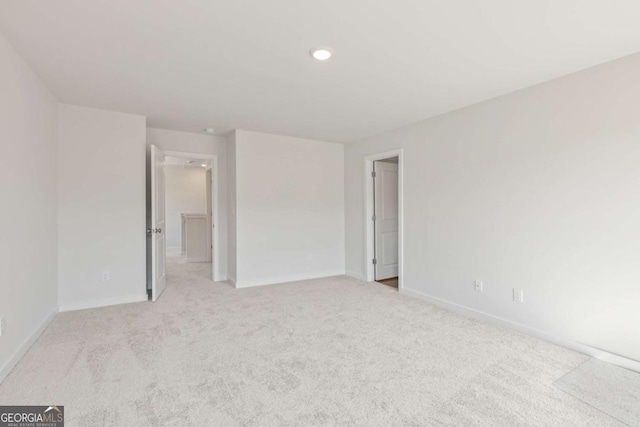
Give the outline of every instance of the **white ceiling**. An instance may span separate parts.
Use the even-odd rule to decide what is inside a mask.
[[[222,131],[237,128],[344,142],[362,138],[640,51],[640,3],[636,0],[259,0],[163,0],[0,0],[0,29],[62,102],[147,115],[148,126],[196,132],[209,125]],[[308,50],[315,45],[329,45],[335,49],[335,57],[323,64],[309,58]]]

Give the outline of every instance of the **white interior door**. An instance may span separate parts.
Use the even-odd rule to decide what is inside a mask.
[[[212,179],[213,174],[211,168],[206,171],[206,203],[207,225],[208,229],[207,238],[207,257],[211,262],[211,280],[215,282],[215,277],[213,257],[213,243],[214,239],[213,235],[214,231],[213,216],[213,184]]]
[[[155,302],[166,287],[166,244],[165,233],[166,229],[165,206],[165,172],[164,168],[165,160],[165,155],[163,151],[154,145],[151,145],[150,165],[151,173],[151,229],[151,300]]]
[[[375,280],[382,280],[398,276],[398,240],[399,220],[398,197],[398,164],[379,161],[375,161],[374,166],[374,197],[375,261]]]

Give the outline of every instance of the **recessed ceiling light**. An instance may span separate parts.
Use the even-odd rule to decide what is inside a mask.
[[[214,130],[216,129],[208,127],[210,128],[206,128],[202,130],[206,133],[212,134],[216,131]]]
[[[208,165],[204,164],[201,164],[202,167],[206,167]]]
[[[319,46],[313,48],[309,51],[310,55],[315,59],[320,61],[324,61],[327,60],[332,57],[334,51],[332,48],[325,46]]]
[[[191,160],[187,160],[186,163],[191,164],[195,162],[196,161]]]

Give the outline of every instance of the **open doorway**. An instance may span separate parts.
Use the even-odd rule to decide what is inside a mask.
[[[211,235],[208,231],[211,220],[211,201],[210,192],[211,169],[209,160],[166,156],[165,161],[165,195],[166,217],[166,253],[168,262],[195,262],[212,264],[212,250]]]
[[[398,229],[399,225],[398,194],[398,156],[390,158],[379,160],[373,162],[373,182],[374,212],[373,216],[374,234],[374,267],[375,281],[398,289]]]
[[[213,281],[218,267],[218,234],[215,229],[218,217],[218,172],[217,155],[176,152],[164,152],[156,146],[150,146],[148,158],[147,211],[148,222],[147,269],[148,274],[147,289],[152,301],[156,301],[166,286],[166,263],[198,263],[198,273]]]
[[[365,158],[365,198],[367,231],[366,235],[367,271],[367,281],[374,281],[398,289],[402,289],[402,272],[403,268],[402,241],[402,149],[391,152],[383,153]]]

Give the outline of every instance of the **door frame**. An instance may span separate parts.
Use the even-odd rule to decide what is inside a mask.
[[[219,248],[219,197],[220,191],[218,155],[191,152],[171,151],[165,150],[165,155],[171,157],[188,158],[193,159],[212,160],[212,173],[213,185],[211,186],[212,196],[212,221],[213,227],[211,231],[213,236],[212,241],[212,280],[215,282],[227,280],[219,274],[221,262],[220,260],[221,256]]]
[[[374,226],[372,218],[374,214],[374,191],[372,175],[374,168],[374,162],[393,157],[398,157],[398,268],[398,275],[399,279],[398,286],[399,290],[404,288],[404,227],[403,174],[403,148],[393,150],[365,156],[364,161],[364,189],[365,207],[364,211],[365,237],[365,275],[367,283],[375,281],[375,268],[372,261],[375,257]]]

